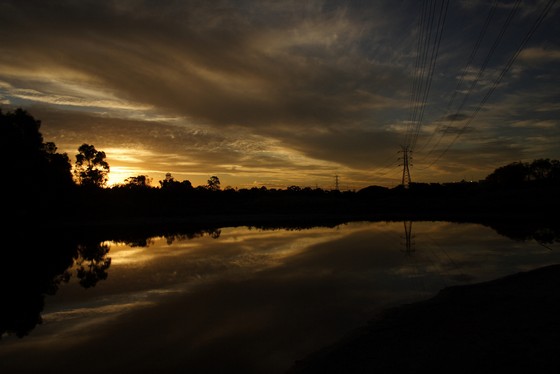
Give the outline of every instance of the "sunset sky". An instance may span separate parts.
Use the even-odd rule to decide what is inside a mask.
[[[370,185],[396,186],[403,173],[398,161],[400,146],[414,140],[412,179],[419,182],[440,182],[481,179],[498,167],[514,161],[530,161],[537,158],[560,158],[560,4],[546,0],[465,0],[445,1],[390,0],[352,1],[299,0],[269,1],[217,0],[213,1],[97,0],[0,0],[0,107],[4,112],[20,106],[42,122],[41,131],[45,140],[55,142],[59,152],[67,152],[73,161],[79,145],[88,143],[105,152],[111,168],[110,184],[141,174],[153,177],[153,186],[169,172],[179,181],[187,179],[197,186],[216,174],[224,186],[281,188],[294,185],[332,189],[338,174],[341,189],[357,189]],[[423,71],[421,53],[434,63]]]

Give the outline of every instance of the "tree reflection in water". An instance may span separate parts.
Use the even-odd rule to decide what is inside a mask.
[[[0,254],[4,257],[0,264],[0,294],[3,306],[0,310],[0,338],[7,334],[23,337],[29,334],[42,320],[41,314],[44,308],[44,296],[56,294],[61,284],[69,282],[74,273],[83,288],[88,289],[96,286],[99,282],[108,278],[108,270],[111,265],[110,246],[102,239],[103,233],[97,233],[95,238],[74,237],[68,233],[49,230],[40,230],[28,228],[17,228],[10,231],[12,235],[4,238],[4,244]],[[207,236],[218,239],[222,231],[216,228],[201,230],[186,230],[180,233],[171,233],[165,234],[168,244],[172,243],[176,240],[192,239]],[[138,236],[128,232],[121,232],[128,239],[118,239],[114,241],[132,246],[147,247],[150,243],[150,237]]]
[[[168,245],[170,245],[177,240],[183,240],[187,239],[189,240],[206,236],[208,236],[214,239],[218,239],[221,234],[221,229],[210,229],[206,230],[202,230],[193,232],[170,234],[165,235],[166,241]]]
[[[499,234],[516,241],[528,241],[533,240],[539,244],[549,249],[549,246],[555,243],[560,243],[560,225],[557,221],[551,222],[538,222],[534,221],[530,222],[522,221],[503,221],[497,222],[496,221],[489,223],[485,223],[485,225],[490,227]]]
[[[105,280],[108,276],[107,271],[111,263],[111,258],[106,256],[110,249],[109,245],[101,243],[90,243],[86,244],[78,244],[77,249],[77,257],[75,261],[77,268],[76,274],[80,280],[79,282],[82,287],[87,288],[93,287],[101,280]]]
[[[50,231],[23,229],[12,230],[12,235],[5,237],[1,254],[3,258],[0,264],[0,295],[2,299],[2,308],[0,308],[0,337],[7,334],[23,337],[29,334],[37,325],[42,323],[41,313],[44,307],[44,300],[46,295],[55,295],[62,283],[66,283],[71,279],[74,267],[80,284],[85,288],[94,287],[99,281],[107,278],[107,272],[112,260],[107,256],[110,249],[108,245],[94,241],[83,243],[67,234]]]

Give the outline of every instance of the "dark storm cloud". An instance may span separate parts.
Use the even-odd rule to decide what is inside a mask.
[[[272,136],[285,142],[295,149],[304,152],[312,158],[337,162],[352,168],[366,168],[378,167],[386,158],[388,152],[396,155],[395,146],[399,144],[400,136],[390,131],[378,129],[347,128],[343,130],[337,127],[316,129],[312,128],[297,132],[275,132]]]
[[[385,89],[389,84],[394,88],[404,88],[404,78],[398,69],[368,61],[358,49],[359,35],[367,26],[364,19],[349,19],[343,9],[334,9],[323,13],[321,7],[294,3],[274,8],[249,4],[233,7],[226,2],[152,2],[148,1],[102,2],[29,1],[3,3],[1,20],[5,29],[18,29],[17,33],[4,34],[2,44],[9,47],[10,53],[3,53],[2,63],[15,65],[22,69],[67,69],[84,73],[98,84],[134,102],[150,105],[212,124],[240,124],[252,126],[264,126],[272,124],[339,123],[355,120],[374,108],[394,106],[398,104]]]

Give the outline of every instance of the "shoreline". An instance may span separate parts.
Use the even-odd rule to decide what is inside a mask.
[[[165,216],[107,217],[100,219],[68,219],[54,218],[45,221],[38,219],[12,220],[3,226],[6,231],[18,236],[33,234],[53,238],[62,235],[77,241],[134,240],[162,236],[170,236],[186,234],[206,234],[219,235],[219,229],[230,227],[249,227],[259,229],[307,229],[315,227],[334,227],[354,222],[402,222],[406,221],[419,222],[448,222],[462,224],[477,224],[487,227],[508,238],[523,241],[533,239],[545,246],[553,242],[560,242],[560,220],[556,217],[552,218],[546,215],[458,214],[429,214],[393,213],[361,214],[275,213],[260,214],[250,213],[241,214],[223,213],[221,214],[195,214],[179,216]]]
[[[477,224],[489,227],[500,234],[515,240],[524,240],[532,238],[545,243],[560,239],[560,220],[544,215],[459,214],[434,214],[404,213],[350,214],[280,213],[257,214],[253,213],[237,214],[196,214],[180,216],[138,216],[133,218],[127,217],[109,217],[102,219],[77,220],[63,219],[52,219],[48,221],[18,220],[9,222],[5,227],[14,232],[28,232],[33,229],[49,235],[68,234],[77,237],[87,237],[102,240],[111,240],[120,238],[160,236],[199,232],[214,231],[228,227],[252,227],[260,229],[305,229],[315,227],[333,227],[353,222],[383,222],[424,221],[439,222],[443,221],[456,223]]]
[[[560,312],[560,263],[514,274],[487,282],[444,288],[434,298],[389,309],[374,318],[369,325],[354,331],[346,338],[331,346],[322,349],[295,363],[288,373],[352,373],[375,372],[387,373],[446,372],[467,373],[480,372],[550,372],[560,364],[560,357],[557,353],[560,349],[560,323],[557,318]]]
[[[304,212],[282,213],[260,213],[256,212],[244,213],[218,213],[214,214],[162,215],[140,215],[132,217],[122,217],[116,216],[108,218],[76,219],[55,218],[47,221],[40,221],[37,216],[33,219],[14,220],[7,224],[28,224],[47,228],[96,227],[109,227],[160,226],[165,225],[178,226],[187,225],[204,228],[216,228],[242,226],[268,226],[275,227],[304,225],[309,227],[342,224],[350,222],[367,221],[371,222],[392,221],[441,221],[484,224],[494,222],[501,222],[508,223],[513,222],[536,223],[554,222],[560,223],[560,217],[541,214],[528,214],[524,211],[517,214],[506,213],[446,212],[437,212],[421,213],[416,211],[399,212],[357,213],[314,213]]]

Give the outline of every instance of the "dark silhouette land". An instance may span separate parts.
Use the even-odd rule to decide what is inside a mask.
[[[351,221],[439,220],[480,223],[516,240],[534,239],[544,246],[560,242],[560,194],[560,161],[540,158],[530,163],[515,162],[497,169],[482,181],[449,183],[415,183],[394,188],[371,186],[358,191],[323,190],[291,186],[285,189],[222,189],[218,176],[211,176],[206,186],[193,187],[190,181],[175,181],[170,173],[157,187],[150,186],[150,177],[142,175],[129,178],[125,184],[109,188],[104,186],[110,169],[104,153],[88,143],[79,147],[74,170],[67,154],[58,154],[55,143],[45,143],[40,132],[40,122],[22,109],[0,114],[0,153],[6,163],[3,175],[6,238],[2,246],[0,332],[24,337],[40,322],[45,295],[55,293],[59,285],[71,276],[79,277],[81,286],[88,288],[107,278],[111,260],[106,240],[120,241],[134,245],[144,245],[149,237],[165,235],[171,242],[176,236],[220,235],[220,226],[253,226],[262,228],[332,226]],[[487,283],[447,289],[431,300],[391,310],[341,342],[297,363],[292,369],[293,373],[358,372],[408,373],[413,372],[548,372],[560,366],[560,327],[559,266],[551,266]],[[74,276],[68,271],[74,264],[77,270]]]
[[[121,224],[167,225],[173,222],[211,225],[304,222],[322,224],[316,220],[335,221],[401,219],[440,219],[482,222],[524,219],[544,221],[556,220],[560,205],[560,164],[559,160],[539,159],[529,163],[516,162],[497,169],[484,180],[478,182],[434,183],[418,183],[390,188],[371,186],[358,191],[344,191],[294,186],[281,189],[254,188],[248,189],[221,188],[219,178],[211,175],[206,186],[193,187],[189,180],[178,182],[169,174],[156,188],[149,185],[149,176],[141,175],[128,178],[125,184],[109,188],[105,186],[110,169],[104,152],[96,150],[93,145],[85,144],[79,147],[73,170],[68,154],[59,154],[53,142],[44,143],[40,130],[40,122],[21,108],[12,112],[0,113],[0,151],[4,160],[10,160],[3,176],[5,189],[3,193],[10,222],[21,225],[82,226]]]

